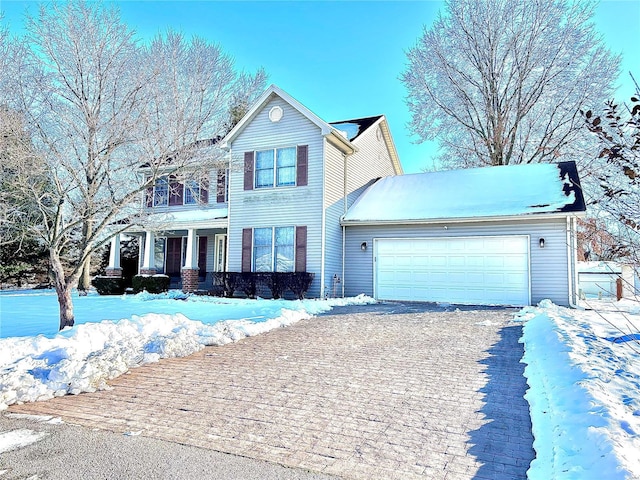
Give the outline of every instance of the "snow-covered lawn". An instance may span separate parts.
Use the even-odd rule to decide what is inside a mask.
[[[373,298],[362,296],[344,299],[290,301],[284,300],[248,300],[193,296],[186,296],[178,292],[158,295],[143,294],[118,297],[93,295],[75,298],[76,326],[56,334],[57,304],[53,292],[25,291],[0,294],[0,319],[2,328],[0,342],[0,411],[13,403],[41,400],[71,393],[88,392],[107,387],[106,381],[124,373],[133,367],[164,358],[190,355],[207,345],[221,345],[296,322],[340,305],[374,303]],[[35,335],[43,331],[48,335]]]
[[[640,338],[640,303],[627,301],[618,302],[590,301],[583,306],[594,310],[569,310],[544,301],[537,307],[527,307],[520,312],[519,318],[525,322],[523,333],[525,373],[530,388],[525,396],[530,405],[536,455],[528,472],[528,479],[623,479],[640,478],[640,342],[633,338]]]

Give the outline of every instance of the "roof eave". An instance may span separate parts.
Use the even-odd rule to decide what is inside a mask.
[[[540,220],[571,217],[584,217],[586,212],[580,211],[578,212],[564,212],[542,213],[535,213],[518,215],[475,217],[455,217],[431,219],[371,220],[355,220],[341,219],[340,224],[343,226],[348,226],[365,225],[369,226],[384,225],[429,225],[440,224],[463,223],[495,222],[498,221],[519,221]]]
[[[344,153],[350,155],[358,151],[357,147],[346,138],[336,129],[332,128],[330,132],[326,133],[326,135],[323,131],[323,136],[333,145]]]
[[[276,85],[271,85],[254,103],[244,116],[224,138],[221,142],[221,148],[230,149],[229,145],[256,116],[274,95],[278,96],[297,110],[317,126],[319,127],[323,136],[331,135],[336,130],[297,100]]]

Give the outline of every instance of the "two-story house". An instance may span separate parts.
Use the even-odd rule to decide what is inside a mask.
[[[221,146],[228,151],[228,169],[214,171],[200,181],[192,180],[172,182],[172,178],[160,178],[145,199],[145,207],[154,212],[149,219],[149,230],[131,233],[141,234],[140,274],[166,274],[185,291],[207,288],[211,278],[206,273],[224,271],[305,271],[314,273],[314,280],[308,292],[308,296],[342,295],[344,234],[340,219],[362,191],[377,178],[401,174],[402,170],[386,119],[382,116],[327,123],[277,86],[271,86],[221,142]],[[118,238],[113,238],[111,260],[107,272],[112,275],[120,275]]]
[[[228,158],[225,167],[196,178],[182,179],[160,178],[145,196],[144,208],[151,213],[143,231],[131,232],[140,235],[140,274],[164,273],[173,278],[173,287],[189,291],[212,286],[210,272],[311,272],[315,276],[307,295],[313,297],[367,294],[379,299],[482,304],[520,305],[535,303],[546,298],[564,306],[574,304],[577,294],[576,257],[576,217],[585,213],[585,205],[575,163],[517,165],[404,175],[385,116],[327,123],[281,89],[271,85],[220,143]],[[113,239],[108,274],[120,275],[118,238]]]

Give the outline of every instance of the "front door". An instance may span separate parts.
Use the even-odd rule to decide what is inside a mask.
[[[182,265],[182,237],[172,237],[167,239],[166,267],[165,274],[171,277],[180,277]]]

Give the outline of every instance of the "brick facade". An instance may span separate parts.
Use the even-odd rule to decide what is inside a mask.
[[[183,268],[181,272],[182,280],[182,292],[187,293],[193,292],[198,289],[199,283],[199,269],[195,269]]]
[[[105,269],[105,275],[109,277],[120,278],[122,278],[123,269],[121,268],[109,268],[109,267]]]

